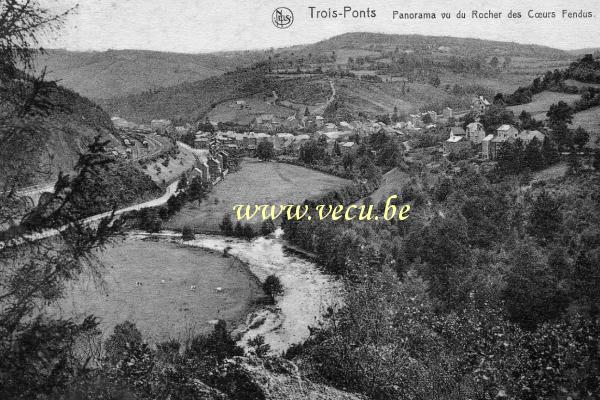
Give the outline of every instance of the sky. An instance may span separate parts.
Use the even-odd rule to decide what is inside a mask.
[[[310,2],[298,0],[221,0],[217,1],[197,0],[60,0],[39,0],[40,4],[53,10],[64,10],[78,3],[77,11],[68,18],[65,28],[56,36],[45,38],[44,47],[75,50],[139,49],[191,53],[286,47],[290,45],[312,43],[343,33],[360,31],[405,34],[465,37],[538,44],[567,50],[600,46],[600,0],[548,0],[544,1],[512,0],[460,0],[452,1],[430,0],[355,0]],[[376,18],[310,18],[310,6],[320,10],[343,10],[344,6],[350,6],[354,10],[375,10]],[[272,22],[272,14],[276,7],[287,7],[294,13],[294,22],[286,29],[277,29]],[[436,20],[419,20],[393,19],[394,10],[400,13],[411,12],[436,12]],[[503,12],[500,19],[472,18],[473,10]],[[592,12],[592,18],[563,18],[562,10]],[[536,13],[556,12],[556,18],[528,18],[529,9]],[[522,19],[508,18],[509,11],[521,12]],[[441,19],[440,12],[449,12],[452,18],[445,20]],[[458,11],[465,11],[467,18],[461,19],[456,18]]]

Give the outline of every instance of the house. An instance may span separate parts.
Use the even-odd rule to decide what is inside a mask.
[[[481,143],[482,145],[482,154],[483,158],[488,160],[491,159],[491,142],[494,138],[494,134],[490,134],[486,136],[485,136]]]
[[[317,116],[315,117],[315,121],[317,128],[319,128],[323,127],[324,123],[324,118],[321,116]]]
[[[433,123],[437,122],[438,116],[438,114],[434,111],[427,111],[423,116],[426,114],[428,114],[430,118],[431,122],[433,122]]]
[[[226,151],[222,151],[218,154],[220,154],[222,163],[223,172],[225,172],[228,170],[229,166],[230,158],[229,153],[225,152]]]
[[[421,114],[411,114],[410,117],[410,121],[414,127],[418,127],[422,125],[423,124]]]
[[[217,159],[212,157],[208,157],[207,162],[209,170],[210,177],[211,177],[213,181],[218,179],[222,177],[222,167],[221,162]]]
[[[242,143],[242,147],[246,149],[252,149],[250,150],[256,149],[258,142],[257,134],[254,132],[249,132],[244,134],[243,133],[242,139],[243,137]]]
[[[447,107],[443,109],[443,118],[448,119],[453,117],[453,109],[449,107]]]
[[[354,130],[354,126],[351,124],[345,121],[343,121],[339,123],[340,127],[341,130],[346,131],[352,131]]]
[[[455,137],[462,137],[466,139],[467,137],[467,135],[465,131],[462,127],[451,127],[450,130],[450,139],[454,138]]]
[[[518,134],[517,138],[521,140],[522,141],[524,145],[528,145],[532,140],[536,139],[540,144],[544,142],[545,136],[544,134],[536,130],[532,130],[534,131],[522,131],[522,132]]]
[[[354,142],[351,141],[347,142],[341,142],[339,145],[340,150],[343,155],[348,154],[352,154],[357,150],[359,146]]]
[[[206,182],[210,181],[210,172],[208,164],[205,162],[196,161],[195,166],[192,171],[192,176],[187,179],[191,179],[196,176],[200,176],[202,180]]]
[[[473,143],[477,144],[481,143],[485,136],[486,136],[485,131],[483,125],[479,122],[473,122],[468,124],[466,128],[467,135],[468,139]]]
[[[490,142],[488,153],[488,157],[486,157],[490,160],[493,160],[497,158],[500,150],[504,144],[505,143],[509,141],[510,140],[497,136],[495,136]]]
[[[336,125],[332,123],[328,123],[324,125],[324,130],[327,132],[333,132],[338,130]]]
[[[283,121],[282,126],[286,129],[292,130],[295,129],[299,128],[301,126],[300,122],[296,117],[295,115],[291,115]]]
[[[260,132],[261,133],[256,133],[256,137],[257,143],[264,142],[264,141],[268,141],[271,136],[267,134]]]
[[[452,136],[445,141],[443,146],[444,154],[459,154],[462,150],[469,149],[471,146],[470,142],[466,138],[466,136]]]
[[[471,110],[477,113],[481,114],[485,112],[490,105],[491,105],[489,101],[482,96],[477,96],[479,97],[474,98],[471,103]]]
[[[518,130],[514,126],[506,124],[504,124],[497,128],[496,133],[498,138],[500,138],[506,140],[514,140],[517,138],[518,134]]]
[[[192,146],[196,149],[209,149],[210,145],[210,139],[207,137],[197,137],[194,141],[194,145]]]

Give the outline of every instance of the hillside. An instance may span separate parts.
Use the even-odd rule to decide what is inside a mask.
[[[35,131],[27,133],[21,133],[21,137],[0,147],[0,158],[4,161],[2,170],[6,173],[0,177],[0,185],[9,182],[13,176],[18,176],[17,186],[23,187],[35,184],[52,182],[57,176],[60,171],[67,173],[71,172],[80,154],[86,150],[88,145],[92,143],[95,136],[100,135],[103,140],[108,140],[111,145],[118,145],[118,140],[114,137],[112,123],[109,116],[93,102],[69,90],[57,85],[51,85],[47,98],[55,106],[48,112],[35,117],[29,117],[27,121],[38,127]],[[16,118],[14,125],[22,123]]]
[[[92,99],[104,99],[126,95],[208,78],[257,61],[261,58],[261,52],[240,52],[205,54],[188,54],[135,50],[112,50],[101,52],[77,52],[62,50],[49,50],[37,60],[38,70],[46,66],[49,78],[59,80],[62,85]]]
[[[233,112],[228,105],[218,106],[225,102],[259,95],[258,100],[276,90],[280,99],[307,105],[325,101],[327,95],[321,88],[328,88],[328,78],[335,78],[340,87],[339,97],[352,112],[379,113],[389,111],[395,106],[406,113],[422,109],[433,109],[439,112],[446,105],[458,110],[467,108],[474,94],[491,97],[500,92],[511,92],[549,70],[566,68],[575,57],[564,51],[543,46],[460,38],[411,35],[396,35],[365,33],[349,33],[313,44],[262,52],[264,59],[249,69],[241,69],[214,77],[105,100],[100,103],[112,115],[117,115],[139,123],[158,118],[168,118],[178,121],[194,121],[210,114],[220,120],[226,117],[235,122],[246,121],[251,115],[228,115]],[[246,60],[253,57],[260,58],[258,51],[252,56],[248,52]],[[159,69],[156,75],[158,80],[162,73]]]
[[[537,57],[551,59],[569,59],[569,54],[561,50],[539,45],[522,44],[511,42],[492,41],[480,39],[437,36],[411,35],[405,35],[359,32],[353,32],[336,36],[314,44],[307,46],[307,50],[322,51],[331,51],[337,49],[356,49],[360,48],[378,51],[389,48],[394,50],[397,45],[402,50],[420,51],[425,50],[438,50],[442,46],[450,48],[444,51],[474,55],[481,53],[493,52],[499,55],[504,55],[530,57]]]
[[[235,72],[194,82],[188,82],[175,86],[107,100],[101,102],[102,107],[112,115],[117,115],[138,123],[142,123],[159,118],[168,118],[178,121],[191,121],[199,119],[220,102],[242,98],[261,93],[270,94],[276,87],[273,79],[268,78],[264,73],[258,70]]]

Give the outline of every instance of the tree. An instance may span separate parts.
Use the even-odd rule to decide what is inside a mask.
[[[305,107],[304,116],[306,117],[310,116],[310,113],[308,107]]]
[[[563,101],[560,101],[556,104],[552,104],[549,109],[546,115],[549,121],[549,125],[552,127],[562,124],[568,124],[572,123],[572,117],[574,112],[573,108]]]
[[[275,231],[276,229],[275,225],[272,219],[267,219],[262,222],[261,227],[261,234],[265,236],[269,235]]]
[[[347,171],[352,169],[354,161],[354,159],[351,154],[347,153],[342,157],[342,164],[343,168]]]
[[[209,190],[209,184],[203,180],[200,176],[197,176],[192,179],[187,191],[189,201],[198,201],[198,204],[207,197]]]
[[[227,236],[233,236],[234,232],[234,227],[232,222],[231,217],[229,214],[225,214],[222,219],[222,221],[220,225],[219,226],[222,233],[223,234]]]
[[[268,141],[261,141],[258,145],[256,151],[256,157],[263,161],[267,161],[272,159],[273,158],[275,154],[274,147],[273,143]]]
[[[284,288],[280,281],[278,277],[274,275],[269,275],[263,283],[263,290],[267,296],[269,296],[272,302],[275,303],[275,297],[283,293]]]
[[[589,134],[585,129],[580,126],[573,132],[573,142],[578,148],[581,151],[589,141]]]
[[[303,162],[307,164],[315,164],[319,161],[323,160],[325,156],[325,149],[320,144],[313,140],[310,140],[302,145],[299,151],[299,159]]]
[[[481,117],[481,122],[484,127],[486,131],[494,131],[500,126],[504,124],[508,124],[510,125],[514,124],[514,113],[501,106],[495,104],[490,106]]]
[[[398,107],[396,106],[394,106],[393,112],[391,118],[391,122],[397,123],[400,119],[398,111]]]
[[[247,240],[252,240],[254,237],[255,236],[254,231],[251,225],[249,224],[245,224],[243,227],[242,233],[242,237]]]
[[[434,75],[429,81],[429,82],[432,86],[436,87],[436,88],[440,86],[441,82],[440,78],[438,75]]]
[[[240,220],[235,225],[234,232],[234,236],[242,238],[243,236],[244,238],[244,227]]]
[[[556,233],[560,231],[562,224],[562,213],[560,209],[561,205],[560,201],[554,198],[544,190],[543,190],[533,202],[532,209],[529,218],[528,230],[531,235],[537,238],[543,243],[547,243],[553,240]]]
[[[106,357],[112,364],[116,364],[121,360],[122,360],[127,349],[132,346],[142,344],[142,337],[141,333],[137,328],[135,324],[129,321],[126,321],[115,326],[113,332],[105,342]]]
[[[0,254],[0,398],[47,398],[58,395],[89,372],[85,359],[75,354],[74,344],[85,337],[95,337],[99,322],[91,316],[77,322],[63,318],[48,308],[62,298],[64,287],[84,271],[98,277],[101,269],[95,254],[122,232],[122,223],[110,215],[93,226],[83,223],[81,217],[87,210],[83,209],[79,199],[95,195],[103,199],[108,193],[84,193],[84,188],[103,187],[97,180],[114,161],[106,156],[105,142],[98,137],[79,158],[71,176],[62,175],[58,177],[53,193],[47,195],[44,203],[23,217],[23,198],[14,190],[17,184],[22,184],[32,178],[26,166],[32,161],[22,154],[35,154],[36,147],[43,146],[47,138],[47,127],[42,120],[60,111],[55,95],[59,90],[56,84],[45,79],[44,72],[39,74],[31,68],[35,56],[40,53],[38,38],[41,34],[54,32],[61,27],[68,12],[57,15],[35,1],[5,0],[0,7],[0,175],[5,186],[0,191],[0,226],[7,227],[10,221],[20,221],[11,229],[2,228]],[[31,240],[29,235],[45,231],[50,228],[61,230],[49,240]]]
[[[559,287],[559,281],[544,262],[542,254],[537,250],[533,244],[524,243],[517,247],[511,257],[511,263],[512,267],[507,275],[505,288],[503,294],[507,310],[512,321],[516,322],[527,329],[532,330],[539,324],[556,318],[562,314],[568,304],[567,294]]]
[[[236,342],[231,336],[227,330],[226,322],[220,319],[215,326],[213,332],[207,336],[199,336],[194,338],[186,351],[186,355],[206,366],[202,369],[209,371],[226,358],[243,355],[243,349],[237,346]]]
[[[498,57],[494,56],[493,56],[490,61],[490,66],[493,68],[497,68],[499,65],[499,61]]]
[[[194,232],[190,226],[184,226],[182,230],[182,240],[187,241],[196,239],[195,238]]]

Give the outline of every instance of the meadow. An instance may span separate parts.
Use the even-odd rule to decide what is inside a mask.
[[[600,143],[597,142],[600,140],[600,107],[595,107],[584,111],[574,114],[573,119],[573,123],[571,124],[571,128],[575,128],[579,126],[587,130],[590,134],[590,139],[587,145],[592,148],[600,148]]]
[[[231,258],[225,258],[220,254],[181,244],[129,238],[123,243],[107,249],[99,256],[106,268],[103,274],[103,282],[99,282],[86,275],[66,290],[66,295],[60,306],[60,313],[69,317],[80,317],[90,314],[100,317],[100,327],[105,337],[110,333],[115,325],[126,320],[134,322],[145,337],[151,342],[172,338],[188,340],[192,335],[211,332],[211,320],[224,319],[231,326],[244,319],[258,298],[263,295],[260,285],[243,264]]]
[[[562,101],[572,106],[581,96],[577,94],[569,94],[565,93],[544,91],[544,92],[534,95],[531,103],[508,107],[506,108],[514,112],[515,116],[518,116],[523,110],[530,113],[535,118],[541,120],[546,119],[546,114],[552,104],[555,104]]]
[[[240,204],[287,204],[300,203],[308,198],[315,197],[328,191],[346,186],[350,181],[294,165],[272,162],[263,162],[248,159],[243,161],[241,170],[229,175],[215,186],[207,198],[200,205],[196,203],[185,206],[183,210],[164,225],[171,229],[181,229],[185,226],[191,226],[195,231],[208,232],[219,232],[219,226],[225,213],[233,214],[233,206]]]

